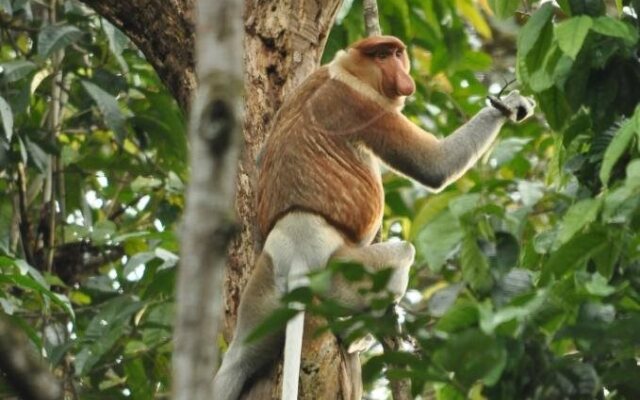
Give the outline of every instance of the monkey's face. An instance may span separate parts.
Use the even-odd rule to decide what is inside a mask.
[[[359,72],[355,75],[367,82],[380,93],[386,97],[392,99],[412,95],[415,90],[415,83],[409,74],[410,66],[409,59],[402,41],[392,36],[369,37],[356,43],[350,49],[355,59],[353,63],[357,65]]]
[[[415,84],[409,73],[410,66],[407,54],[403,48],[393,47],[389,47],[381,49],[375,53],[374,58],[375,63],[381,71],[381,80],[380,85],[384,95],[390,98],[395,98],[401,96],[408,96],[414,93],[415,89]]]

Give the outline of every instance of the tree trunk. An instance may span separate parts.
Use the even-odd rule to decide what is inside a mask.
[[[225,294],[225,336],[227,340],[231,339],[240,297],[252,270],[256,254],[260,249],[263,238],[259,238],[255,225],[255,204],[254,191],[257,171],[255,162],[256,156],[267,134],[274,116],[286,96],[312,72],[318,67],[329,32],[340,4],[340,0],[285,0],[277,2],[247,2],[245,13],[245,38],[246,66],[245,85],[246,97],[245,110],[246,114],[244,134],[245,144],[240,167],[236,205],[242,228],[240,235],[232,245]],[[361,391],[360,367],[358,356],[344,354],[334,336],[329,333],[312,339],[313,332],[324,323],[316,318],[306,318],[304,338],[299,399],[343,399],[359,398]],[[245,399],[279,399],[282,364],[278,362],[273,364],[251,382],[251,387],[245,394]]]

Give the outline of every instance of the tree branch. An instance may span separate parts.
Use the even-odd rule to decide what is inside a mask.
[[[376,0],[363,0],[363,11],[367,36],[381,36],[381,30],[379,20],[378,9]]]
[[[134,42],[157,72],[160,78],[171,92],[183,110],[188,110],[196,85],[194,62],[194,49],[193,0],[81,0],[119,29]]]
[[[392,315],[396,323],[395,331],[394,335],[389,336],[382,338],[381,344],[385,353],[401,351],[402,337],[402,330],[398,320],[398,316],[395,309],[395,306],[391,306],[387,312]],[[398,379],[390,380],[390,387],[393,400],[412,400],[411,385],[411,380],[407,377],[402,379]]]
[[[61,399],[63,394],[60,384],[42,363],[37,353],[30,348],[30,344],[24,333],[14,328],[5,315],[0,315],[0,369],[7,377],[6,382],[13,387],[20,398],[34,400],[56,400]]]

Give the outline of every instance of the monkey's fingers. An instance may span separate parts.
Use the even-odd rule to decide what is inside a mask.
[[[487,98],[492,107],[496,108],[498,110],[507,118],[511,118],[512,114],[512,113],[511,109],[498,98],[494,96],[488,96]]]

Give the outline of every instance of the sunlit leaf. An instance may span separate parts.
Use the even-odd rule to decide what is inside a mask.
[[[461,14],[475,29],[480,35],[487,39],[491,39],[492,35],[491,30],[487,22],[484,17],[480,12],[475,4],[470,0],[456,0],[456,6],[458,10]]]
[[[13,134],[13,113],[10,106],[3,97],[0,96],[0,118],[2,122],[2,126],[6,137],[8,142],[10,142]]]
[[[489,4],[491,8],[499,19],[504,19],[512,16],[520,4],[520,0],[489,0]]]
[[[591,18],[586,16],[578,16],[559,23],[556,27],[556,37],[561,50],[574,60],[582,47],[584,41],[593,23]]]

